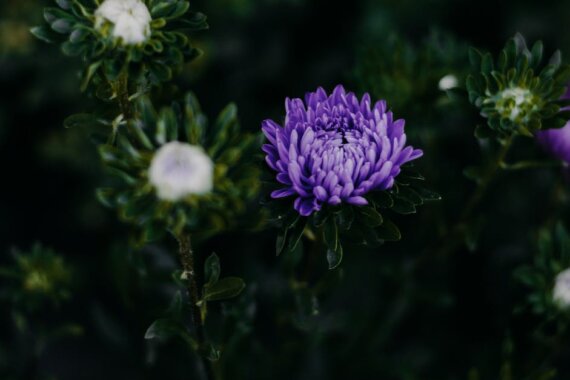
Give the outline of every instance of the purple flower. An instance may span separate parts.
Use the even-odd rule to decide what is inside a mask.
[[[365,94],[360,101],[352,92],[346,93],[343,87],[338,85],[330,96],[321,88],[305,96],[305,103],[300,99],[286,99],[286,119],[283,127],[271,120],[265,120],[262,124],[262,129],[269,142],[263,146],[267,163],[277,174],[276,179],[284,187],[271,193],[272,198],[295,196],[294,207],[303,217],[321,209],[324,204],[337,205],[344,203],[360,206],[368,204],[365,195],[372,191],[391,189],[402,165],[422,156],[423,152],[406,145],[406,136],[404,132],[404,120],[394,120],[392,113],[387,110],[385,101],[379,101],[372,106],[369,94]]]
[[[551,129],[537,132],[536,137],[539,143],[544,149],[557,158],[565,162],[570,164],[570,121],[565,126],[559,129]]]
[[[537,132],[536,137],[539,144],[548,152],[557,158],[569,164],[570,164],[570,121],[565,126],[559,129],[551,129]],[[570,86],[569,86],[565,95],[562,96],[562,99],[570,99]],[[564,107],[562,111],[568,111],[570,107]]]

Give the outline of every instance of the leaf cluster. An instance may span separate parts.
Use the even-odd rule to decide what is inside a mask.
[[[259,172],[252,159],[259,148],[259,139],[254,135],[241,133],[235,104],[229,104],[218,116],[210,128],[194,94],[189,93],[182,102],[176,102],[157,111],[146,96],[137,100],[134,118],[120,125],[115,138],[99,147],[100,156],[105,166],[117,180],[109,186],[97,190],[97,196],[104,205],[117,209],[122,220],[129,222],[141,228],[143,241],[155,240],[167,229],[177,235],[183,230],[208,234],[234,226],[239,216],[244,213],[249,203],[258,193]],[[161,146],[172,141],[181,141],[203,147],[214,163],[214,190],[207,194],[189,196],[181,201],[175,202],[159,200],[148,178],[148,170],[155,151]]]
[[[472,48],[469,53],[472,71],[467,80],[467,88],[470,102],[480,109],[481,115],[487,119],[487,124],[479,134],[492,135],[502,138],[516,134],[520,134],[532,137],[534,132],[542,129],[563,127],[568,119],[568,114],[560,111],[569,101],[559,100],[565,92],[567,82],[570,78],[570,66],[562,63],[560,51],[555,52],[548,62],[544,62],[544,49],[541,41],[537,41],[529,51],[523,37],[518,33],[512,40],[511,38],[495,60],[489,52],[484,53]]]
[[[145,42],[135,45],[124,45],[120,39],[114,38],[108,29],[95,28],[95,11],[100,4],[101,0],[56,0],[58,6],[45,8],[44,17],[47,25],[38,26],[31,29],[32,33],[38,38],[47,42],[60,44],[63,53],[69,56],[80,56],[85,63],[85,68],[82,74],[82,87],[84,91],[92,80],[98,86],[117,79],[123,70],[128,70],[130,77],[156,85],[171,79],[173,72],[180,70],[184,62],[193,60],[200,55],[200,51],[194,47],[189,38],[190,33],[208,29],[205,14],[189,11],[189,2],[184,0],[144,0],[153,19],[150,24],[151,34]]]

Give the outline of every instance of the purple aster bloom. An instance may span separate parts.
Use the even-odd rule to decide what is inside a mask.
[[[294,207],[302,216],[308,216],[325,204],[336,205],[343,203],[359,206],[367,205],[366,194],[372,191],[391,189],[402,165],[423,155],[422,151],[406,145],[406,136],[404,132],[404,120],[394,120],[391,112],[387,111],[386,101],[378,101],[372,106],[369,94],[365,94],[360,101],[352,92],[346,93],[344,88],[338,85],[330,96],[321,88],[305,96],[305,102],[300,99],[285,99],[286,115],[284,127],[271,120],[265,120],[262,124],[262,129],[269,142],[263,146],[267,163],[277,174],[276,179],[284,187],[271,193],[272,198],[295,196]]]
[[[557,158],[569,164],[570,164],[570,121],[565,126],[559,129],[551,129],[537,132],[536,137],[539,143],[544,149]]]
[[[549,153],[568,164],[570,164],[570,121],[565,126],[559,129],[551,129],[537,132],[536,135],[537,140],[542,147]],[[566,94],[561,99],[570,99],[570,87],[568,87]],[[566,107],[561,110],[568,111],[570,107]]]

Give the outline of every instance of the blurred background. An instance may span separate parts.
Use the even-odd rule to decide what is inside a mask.
[[[511,278],[515,267],[531,261],[537,229],[567,215],[565,185],[556,169],[507,174],[495,183],[480,212],[494,211],[493,218],[483,219],[478,247],[462,248],[442,259],[424,260],[417,269],[417,259],[442,242],[474,185],[462,176],[462,168],[480,161],[480,148],[472,132],[480,121],[476,111],[463,101],[451,101],[440,87],[440,79],[451,74],[462,85],[468,69],[466,47],[471,45],[496,51],[517,31],[531,41],[543,39],[548,54],[559,48],[565,58],[570,51],[570,34],[565,32],[570,18],[570,2],[563,0],[524,1],[390,0],[195,0],[190,5],[208,16],[211,29],[193,38],[205,54],[186,68],[175,82],[181,90],[193,90],[211,118],[229,101],[237,102],[243,129],[258,132],[262,119],[282,120],[285,97],[299,97],[321,85],[330,91],[339,82],[357,93],[370,92],[376,98],[386,98],[398,118],[406,118],[409,141],[426,152],[417,167],[445,200],[420,208],[418,214],[400,220],[404,240],[375,249],[347,248],[342,269],[330,277],[334,285],[308,303],[288,287],[293,258],[274,257],[275,230],[235,231],[200,243],[196,248],[200,261],[214,251],[221,257],[223,274],[242,276],[249,285],[240,299],[217,306],[208,332],[225,347],[221,367],[227,379],[381,379],[385,380],[510,379],[504,371],[513,372],[513,379],[570,379],[570,350],[559,343],[554,350],[531,333],[541,321],[528,313],[513,313],[526,294]],[[28,30],[42,21],[42,7],[52,4],[47,0],[1,0],[0,5],[0,200],[0,379],[187,379],[196,376],[194,358],[177,340],[159,343],[144,340],[144,332],[168,305],[176,288],[169,275],[177,266],[175,242],[167,240],[137,250],[128,245],[131,230],[97,202],[93,193],[104,177],[93,145],[81,130],[63,129],[63,120],[69,114],[93,110],[93,101],[80,93],[78,75],[81,62],[63,56],[57,49],[34,39]],[[530,140],[518,145],[514,155],[537,157],[545,156]],[[555,368],[554,377],[538,377]],[[324,256],[319,271],[327,272]]]

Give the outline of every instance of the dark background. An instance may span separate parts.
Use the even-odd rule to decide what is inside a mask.
[[[211,29],[194,37],[205,54],[175,79],[180,89],[195,91],[206,113],[212,117],[229,101],[237,102],[243,129],[257,131],[263,118],[282,119],[285,96],[298,97],[323,85],[328,91],[339,82],[359,93],[370,90],[376,96],[401,99],[393,106],[398,117],[406,118],[410,142],[426,151],[418,165],[431,187],[443,194],[444,201],[422,207],[416,215],[400,219],[403,241],[376,249],[353,248],[346,252],[339,281],[320,297],[320,314],[315,318],[302,319],[287,283],[288,259],[274,256],[275,230],[229,232],[197,246],[199,261],[214,250],[221,257],[223,274],[243,276],[249,287],[240,299],[214,308],[210,334],[214,337],[237,334],[227,346],[222,364],[227,379],[468,379],[468,372],[490,379],[498,378],[502,367],[509,362],[517,379],[532,379],[534,369],[557,367],[557,379],[570,379],[569,350],[553,352],[534,341],[530,334],[540,321],[530,315],[513,315],[512,310],[523,301],[522,290],[512,282],[512,269],[530,260],[536,229],[563,212],[560,204],[552,201],[552,194],[560,179],[557,171],[540,170],[506,175],[495,182],[480,211],[486,218],[478,249],[474,253],[462,248],[443,259],[427,260],[410,275],[418,258],[444,242],[446,234],[474,186],[461,176],[463,168],[480,160],[479,146],[471,134],[478,120],[477,112],[464,103],[449,107],[430,74],[448,69],[435,63],[419,65],[404,78],[412,90],[403,97],[398,86],[391,90],[365,88],[376,79],[357,75],[369,49],[381,49],[389,62],[388,40],[395,34],[417,49],[434,28],[454,37],[459,46],[472,45],[496,51],[517,31],[530,40],[543,39],[547,52],[570,50],[570,2],[566,1],[334,0],[195,0],[191,8],[207,13]],[[115,213],[100,206],[93,193],[104,177],[94,148],[81,130],[65,130],[61,123],[68,114],[93,109],[93,101],[80,93],[77,72],[82,63],[63,56],[58,49],[35,40],[26,30],[41,22],[41,10],[49,1],[3,0],[0,6],[0,266],[15,265],[11,253],[15,246],[26,252],[36,241],[59,252],[73,269],[72,298],[58,306],[48,305],[25,313],[29,328],[18,328],[15,315],[21,307],[2,299],[0,318],[0,377],[8,379],[179,379],[195,377],[195,357],[176,341],[159,344],[143,340],[145,330],[165,309],[175,288],[169,273],[177,267],[174,242],[167,240],[138,250],[128,247],[130,228],[116,220]],[[81,326],[81,333],[52,340],[40,349],[43,333],[64,323]],[[521,143],[514,154],[542,156],[531,141]],[[461,76],[468,60],[460,53],[449,69]],[[223,325],[215,315],[238,315],[240,322],[230,321]],[[6,290],[15,284],[7,280],[0,283]],[[324,257],[319,262],[325,273]]]

